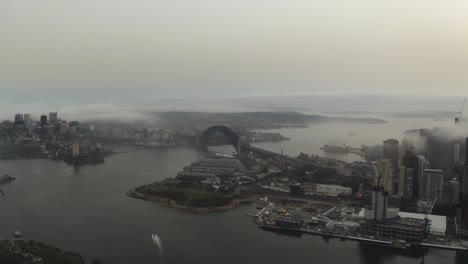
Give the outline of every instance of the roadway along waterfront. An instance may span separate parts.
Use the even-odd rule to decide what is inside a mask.
[[[42,159],[0,160],[0,175],[9,174],[17,179],[1,187],[6,196],[0,197],[1,223],[0,238],[10,237],[13,230],[21,230],[26,238],[45,242],[67,250],[81,252],[87,259],[100,258],[107,264],[123,264],[134,263],[149,264],[160,263],[158,253],[151,240],[151,234],[157,233],[164,241],[164,263],[217,263],[221,261],[228,264],[241,263],[341,263],[352,264],[365,263],[369,264],[414,263],[468,263],[468,256],[464,253],[446,250],[432,249],[422,252],[404,251],[376,246],[370,247],[356,242],[310,236],[294,237],[261,230],[248,215],[256,214],[255,204],[242,205],[233,210],[207,214],[194,214],[161,206],[159,203],[130,198],[125,194],[130,188],[174,176],[183,166],[205,155],[196,149],[182,148],[163,149],[143,149],[110,156],[104,164],[83,166],[76,168],[63,162]]]

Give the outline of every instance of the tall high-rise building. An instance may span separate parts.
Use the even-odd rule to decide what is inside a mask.
[[[16,114],[15,115],[14,120],[15,122],[20,121],[24,121],[24,119],[23,114],[18,113]]]
[[[426,169],[424,172],[424,174],[422,182],[422,188],[423,192],[422,193],[421,198],[425,199],[436,200],[436,198],[438,203],[442,201],[443,188],[444,178],[444,174],[442,170]]]
[[[56,124],[58,120],[58,113],[56,112],[50,112],[49,115],[49,122],[52,124]]]
[[[454,165],[458,163],[460,149],[459,143],[456,139],[456,130],[452,128],[447,128],[435,127],[433,131],[431,136],[427,139],[426,144],[426,149],[425,154],[426,158],[430,161],[432,168],[436,169],[440,169],[444,171],[444,176],[448,179],[454,177]]]
[[[441,203],[447,205],[455,205],[459,204],[460,200],[460,185],[458,181],[452,180],[450,180],[443,183],[442,199]]]
[[[372,206],[374,215],[373,219],[378,220],[376,221],[381,221],[385,220],[387,216],[388,198],[388,192],[384,191],[385,190],[381,187],[374,187],[373,192],[372,201],[373,205]]]
[[[391,190],[387,190],[392,194],[396,192],[394,191],[398,188],[398,184],[399,178],[398,176],[399,172],[400,160],[399,155],[400,153],[399,144],[398,140],[394,139],[388,139],[384,141],[383,142],[383,151],[382,155],[383,159],[388,159],[392,165],[393,171],[393,176],[394,174],[392,185],[393,186]]]
[[[47,116],[45,115],[41,115],[40,122],[42,128],[45,128],[43,127],[47,126],[48,120],[47,121]]]
[[[400,167],[399,177],[398,194],[399,196],[409,200],[414,198],[413,191],[413,183],[414,169],[412,168],[408,168],[401,166],[403,167]]]
[[[24,118],[23,114],[15,114],[15,119],[14,124],[16,128],[23,128],[25,127]]]
[[[397,170],[399,167],[399,144],[398,140],[394,139],[388,139],[384,141],[383,142],[383,159],[389,159],[394,169]]]
[[[465,152],[464,159],[463,174],[461,178],[461,180],[462,194],[467,197],[468,197],[468,138],[466,138],[465,141],[465,146],[464,148]]]
[[[32,119],[31,114],[27,113],[25,114],[24,115],[24,123],[26,128],[30,128],[32,125]]]
[[[383,187],[385,191],[390,192],[388,193],[393,194],[394,190],[394,183],[393,176],[394,170],[390,160],[386,159],[377,160],[376,169],[377,174],[374,183],[377,187]]]
[[[402,166],[406,169],[411,169],[413,170],[412,175],[413,173],[412,180],[413,182],[411,183],[412,189],[411,194],[412,192],[412,199],[413,199],[417,198],[419,187],[418,177],[419,173],[419,161],[418,156],[417,156],[411,151],[406,151],[406,152],[402,159]]]
[[[418,198],[422,198],[423,194],[423,182],[424,172],[425,170],[430,168],[430,163],[424,156],[420,155],[417,156],[418,163],[417,170],[417,175],[415,172],[414,176],[417,177],[417,193],[416,197]]]

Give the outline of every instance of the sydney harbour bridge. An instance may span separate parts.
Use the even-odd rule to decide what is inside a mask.
[[[291,157],[274,152],[250,146],[248,142],[243,141],[241,137],[238,134],[228,127],[224,126],[212,126],[205,130],[201,135],[199,139],[199,145],[205,147],[208,145],[210,139],[215,133],[219,132],[223,134],[227,139],[229,144],[233,146],[237,152],[238,156],[245,155],[249,153],[255,154],[261,156],[265,158],[275,158],[280,159],[285,162],[293,164],[308,164],[312,162]]]

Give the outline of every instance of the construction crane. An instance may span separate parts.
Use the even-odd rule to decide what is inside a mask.
[[[466,103],[466,98],[464,98],[461,106],[460,111],[457,112],[455,118],[455,122],[456,124],[460,122],[460,121],[464,121],[466,119],[461,115],[463,115],[465,103]]]

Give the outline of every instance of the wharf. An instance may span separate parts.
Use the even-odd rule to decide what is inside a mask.
[[[285,227],[281,227],[274,225],[264,224],[260,224],[259,228],[266,230],[281,232],[301,233],[305,234],[318,235],[323,237],[336,238],[343,240],[350,240],[365,243],[382,245],[394,248],[397,248],[392,241],[381,240],[369,238],[355,236],[349,235],[343,235],[323,232],[305,229],[304,228],[298,229]],[[451,250],[464,251],[468,251],[468,248],[460,246],[442,245],[438,244],[426,243],[412,243],[407,246],[411,247],[434,248]]]

